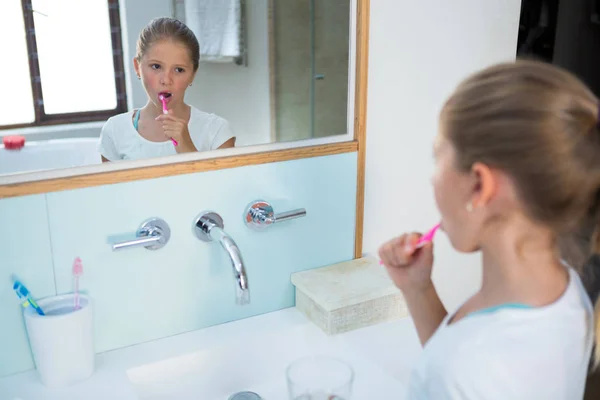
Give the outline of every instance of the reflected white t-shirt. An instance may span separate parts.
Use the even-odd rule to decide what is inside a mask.
[[[411,374],[408,400],[457,400],[581,400],[583,396],[594,336],[593,308],[577,273],[569,267],[570,282],[565,292],[557,301],[547,306],[532,308],[500,308],[488,313],[474,313],[448,326],[449,314],[425,346],[420,361]]]
[[[130,160],[168,156],[177,154],[175,147],[170,140],[163,142],[153,142],[146,139],[139,134],[134,127],[133,122],[134,110],[108,118],[102,129],[100,138],[99,151],[109,161]],[[205,151],[217,149],[228,140],[234,137],[228,121],[216,115],[201,111],[191,105],[191,112],[188,127],[191,139],[198,151]]]

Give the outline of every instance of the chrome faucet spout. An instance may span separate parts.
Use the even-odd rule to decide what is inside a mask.
[[[248,280],[240,249],[231,237],[222,229],[217,226],[215,226],[210,229],[210,235],[213,239],[218,240],[223,248],[228,254],[230,258],[233,270],[234,277],[236,284],[236,302],[241,305],[250,303]]]
[[[250,303],[250,296],[248,280],[240,249],[235,242],[223,229],[224,225],[221,217],[215,213],[205,213],[195,220],[194,229],[196,236],[203,241],[218,241],[229,256],[231,263],[235,281],[236,299],[236,304],[243,305]]]

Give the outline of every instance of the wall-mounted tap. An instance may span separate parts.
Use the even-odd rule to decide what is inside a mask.
[[[248,227],[255,230],[263,230],[268,228],[273,224],[287,221],[298,218],[305,217],[307,213],[305,208],[303,208],[276,214],[271,204],[263,200],[256,200],[250,204],[247,208],[244,220]]]
[[[213,212],[207,212],[198,216],[194,222],[193,230],[198,239],[208,242],[213,241],[218,241],[228,254],[230,258],[232,265],[235,280],[236,292],[236,303],[242,305],[250,303],[250,295],[247,277],[243,260],[239,248],[234,241],[223,229],[224,228],[223,219],[217,214]]]
[[[156,250],[165,246],[168,242],[170,238],[170,228],[166,221],[159,218],[150,218],[142,223],[135,234],[135,238],[115,243],[110,243],[113,251],[130,248],[141,247],[151,250]]]

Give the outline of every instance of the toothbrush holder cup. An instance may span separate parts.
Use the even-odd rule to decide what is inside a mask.
[[[45,315],[38,315],[32,307],[27,307],[24,311],[24,318],[30,345],[37,371],[42,382],[46,386],[52,388],[68,386],[88,378],[94,373],[95,356],[93,334],[93,312],[92,301],[88,296],[80,294],[80,308],[74,310],[74,294],[66,294],[41,299],[36,302],[44,311]]]

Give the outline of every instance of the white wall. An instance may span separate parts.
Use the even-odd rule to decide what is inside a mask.
[[[262,144],[271,142],[270,135],[270,101],[268,45],[268,20],[267,16],[268,0],[251,0],[246,2],[248,33],[247,31],[248,66],[244,67],[233,64],[201,63],[193,85],[187,92],[186,99],[189,103],[205,111],[212,112],[225,118],[230,122],[237,137],[236,146]]]
[[[520,5],[520,0],[375,0],[371,2],[368,90],[367,144],[364,240],[364,253],[374,253],[384,241],[405,231],[424,230],[436,223],[439,217],[433,198],[430,177],[433,170],[432,141],[436,134],[438,113],[444,101],[461,79],[476,70],[497,62],[514,59],[515,55]],[[458,255],[451,247],[445,236],[441,233],[436,240],[434,279],[444,303],[452,309],[478,288],[481,274],[479,255]]]

